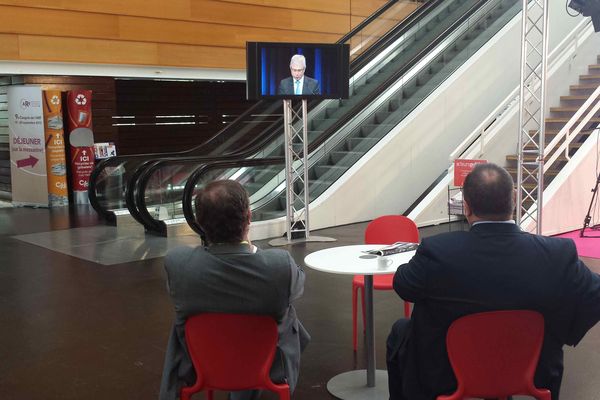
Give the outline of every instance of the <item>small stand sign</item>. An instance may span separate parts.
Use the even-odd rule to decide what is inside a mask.
[[[486,163],[488,161],[484,160],[462,159],[456,159],[454,162],[454,186],[461,187],[463,186],[466,177],[474,168],[478,164]]]
[[[48,206],[48,189],[47,184],[42,97],[41,87],[29,86],[13,86],[8,88],[8,104],[11,171],[12,201],[14,205]]]
[[[74,204],[89,204],[88,192],[89,178],[94,166],[94,141],[92,127],[92,116],[91,112],[92,90],[77,90],[68,92],[67,99],[68,113],[69,117],[68,122],[70,151],[72,184]]]

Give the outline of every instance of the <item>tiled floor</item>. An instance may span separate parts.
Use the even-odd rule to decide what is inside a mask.
[[[173,314],[165,286],[162,258],[141,257],[139,242],[124,240],[115,251],[102,248],[102,243],[120,240],[119,233],[103,226],[88,208],[54,210],[17,208],[0,208],[0,371],[0,400],[156,399],[167,337]],[[307,279],[304,297],[297,302],[298,313],[314,339],[303,355],[300,382],[293,399],[302,400],[331,399],[325,388],[328,379],[337,373],[364,366],[364,346],[360,342],[358,354],[353,354],[351,340],[351,277],[328,274],[306,269]],[[566,368],[561,400],[600,400],[600,326],[595,326],[577,348],[566,349]],[[375,320],[378,368],[385,368],[384,345],[388,329],[402,311],[402,303],[393,292],[375,291]],[[300,264],[306,254],[324,247],[360,243],[366,223],[319,231],[321,235],[338,238],[336,243],[297,244],[288,248]],[[64,250],[64,240],[81,240],[82,232],[102,231],[105,235],[91,258],[49,250],[48,238],[55,237]],[[161,238],[147,238],[165,247],[153,250],[163,252],[172,245]],[[448,228],[444,226],[422,229],[422,235],[426,236]],[[600,271],[600,260],[585,259],[591,268]],[[28,235],[70,229],[63,232],[14,238],[18,235]],[[46,241],[46,248],[32,243],[33,239]],[[115,265],[112,252],[121,253]]]

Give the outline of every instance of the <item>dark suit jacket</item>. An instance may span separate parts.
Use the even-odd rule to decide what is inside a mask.
[[[309,77],[305,75],[303,84],[302,95],[321,95],[321,89],[318,80]],[[278,88],[278,95],[294,95],[294,86],[292,77],[289,77],[282,80],[281,81]]]
[[[404,299],[415,303],[408,330],[408,341],[398,345],[404,395],[411,400],[433,400],[437,395],[455,391],[456,382],[447,357],[445,339],[450,323],[461,316],[477,312],[502,309],[530,309],[539,311],[545,317],[545,338],[535,378],[536,385],[553,390],[553,399],[557,399],[562,373],[563,344],[576,345],[590,328],[600,319],[600,277],[589,270],[578,258],[575,246],[571,240],[538,236],[522,232],[516,224],[484,223],[473,226],[469,232],[454,232],[424,239],[410,263],[399,267],[394,277],[394,290]]]
[[[165,258],[165,267],[167,274],[169,291],[175,307],[176,317],[168,343],[160,392],[160,400],[177,400],[181,386],[193,384],[196,376],[185,345],[184,325],[188,316],[206,312],[242,313],[272,315],[278,322],[278,352],[271,371],[271,376],[285,376],[292,391],[296,385],[299,369],[300,353],[311,338],[298,319],[291,302],[302,295],[305,275],[286,251],[275,249],[253,252],[249,244],[219,245],[207,247],[180,247],[169,252]]]

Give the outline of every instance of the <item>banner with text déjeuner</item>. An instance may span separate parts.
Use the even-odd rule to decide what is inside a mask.
[[[30,86],[10,86],[8,90],[8,105],[11,172],[12,202],[17,205],[48,206],[48,193],[46,169],[43,113],[42,102],[42,91],[40,87]]]

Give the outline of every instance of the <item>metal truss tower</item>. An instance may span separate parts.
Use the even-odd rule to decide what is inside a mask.
[[[537,234],[541,234],[544,179],[543,174],[545,138],[545,97],[547,66],[548,42],[548,0],[523,0],[521,48],[522,52],[521,59],[520,104],[517,174],[517,196],[516,213],[517,223],[524,227],[534,227]]]
[[[337,240],[327,237],[310,235],[309,218],[309,205],[310,201],[308,179],[308,129],[307,100],[303,98],[301,110],[297,111],[292,108],[292,99],[284,99],[283,103],[284,121],[284,135],[286,183],[286,237],[273,239],[268,243],[272,246],[280,246],[302,242],[324,242]]]

